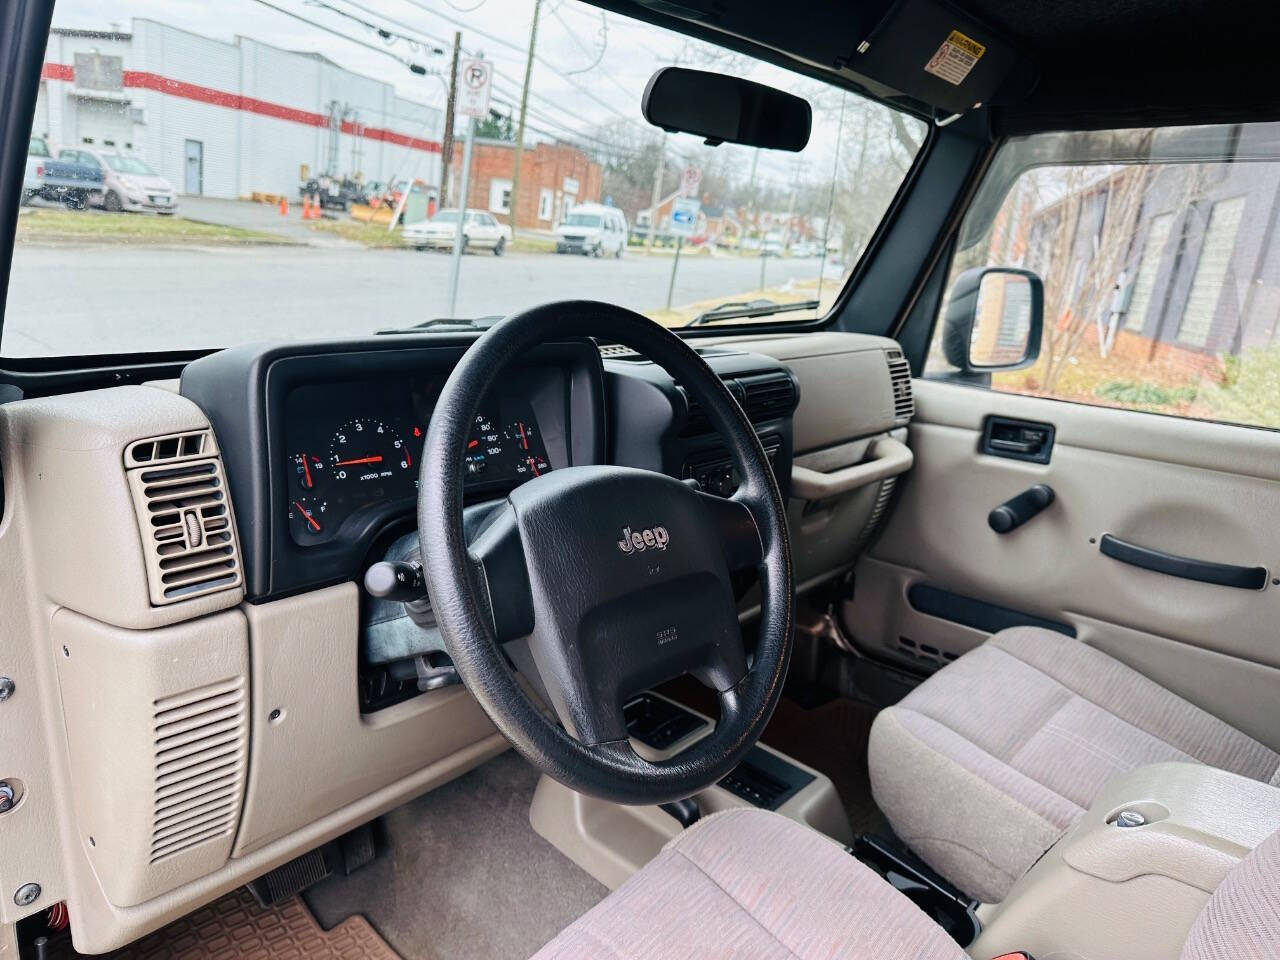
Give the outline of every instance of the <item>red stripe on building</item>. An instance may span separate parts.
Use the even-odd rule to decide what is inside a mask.
[[[315,127],[327,127],[330,119],[325,115],[181,81],[148,72],[127,70],[122,73],[125,88],[145,89],[180,98]],[[429,152],[441,152],[441,143],[411,136],[392,130],[355,124],[344,120],[340,126],[343,133]],[[42,79],[74,82],[74,67],[65,64],[45,63],[42,72]]]

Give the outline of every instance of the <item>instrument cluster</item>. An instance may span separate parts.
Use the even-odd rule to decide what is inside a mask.
[[[295,543],[306,545],[327,542],[368,509],[402,501],[409,505],[416,499],[422,451],[430,404],[412,382],[396,383],[349,383],[308,385],[294,390],[288,399],[286,423],[289,530]],[[523,396],[502,394],[489,399],[475,418],[463,457],[465,490],[509,489],[553,469],[531,402]]]

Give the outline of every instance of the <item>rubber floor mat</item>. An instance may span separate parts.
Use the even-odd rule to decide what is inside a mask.
[[[351,916],[327,932],[322,929],[298,896],[270,909],[261,908],[244,887],[122,949],[106,955],[114,960],[273,960],[399,960],[398,956],[362,916]],[[72,949],[69,937],[64,936],[55,941],[51,936],[47,956],[52,960],[70,960],[81,956]]]

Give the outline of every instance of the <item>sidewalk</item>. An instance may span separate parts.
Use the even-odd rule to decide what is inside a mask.
[[[326,248],[364,249],[363,245],[342,238],[333,234],[310,229],[308,222],[301,219],[301,202],[290,201],[288,214],[282,218],[276,206],[243,200],[230,200],[193,196],[180,196],[178,202],[178,215],[199,222],[257,230],[282,235],[293,241]],[[341,217],[346,217],[345,213],[336,213]]]

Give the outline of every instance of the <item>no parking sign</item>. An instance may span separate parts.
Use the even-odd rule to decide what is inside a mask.
[[[488,116],[492,82],[492,65],[484,60],[475,59],[463,61],[460,66],[460,81],[457,93],[457,110],[461,115],[482,119]]]

